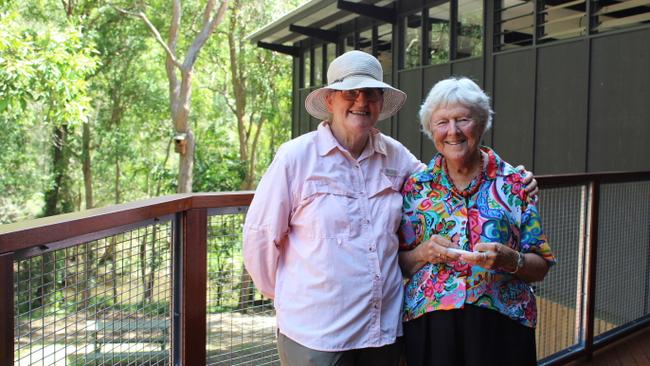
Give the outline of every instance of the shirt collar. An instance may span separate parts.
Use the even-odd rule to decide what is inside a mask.
[[[491,148],[484,146],[480,146],[481,151],[487,154],[488,158],[487,169],[486,167],[484,179],[487,180],[493,180],[499,175],[503,175],[503,165],[501,159]],[[444,177],[446,182],[446,176],[444,173],[444,168],[442,164],[443,156],[439,153],[437,153],[430,162],[427,169],[418,174],[417,180],[421,182],[434,180],[434,177],[438,177],[438,181]]]
[[[317,128],[316,143],[318,152],[320,156],[324,156],[330,153],[333,149],[337,148],[342,151],[345,150],[336,139],[332,133],[329,121],[322,121]],[[362,157],[371,155],[375,152],[383,155],[387,155],[386,148],[386,143],[377,129],[373,128],[370,134],[370,139],[369,143],[361,154]]]

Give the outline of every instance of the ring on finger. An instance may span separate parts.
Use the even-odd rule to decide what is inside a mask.
[[[482,255],[482,261],[487,261],[487,253],[483,252]]]

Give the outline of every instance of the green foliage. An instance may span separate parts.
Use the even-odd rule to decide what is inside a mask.
[[[179,158],[171,141],[174,134],[169,115],[169,92],[165,64],[165,53],[141,20],[121,14],[116,8],[145,12],[164,37],[170,25],[171,7],[166,1],[129,2],[119,0],[108,5],[88,0],[64,3],[35,0],[0,3],[0,126],[3,132],[3,152],[0,157],[0,224],[36,216],[49,198],[56,199],[61,210],[81,210],[86,204],[85,188],[90,181],[94,207],[175,193]],[[237,63],[242,68],[247,102],[246,121],[254,121],[251,134],[260,129],[253,175],[258,178],[266,169],[279,145],[290,138],[291,78],[291,57],[258,48],[243,38],[299,4],[295,1],[241,2],[239,12],[228,9],[223,23],[201,51],[194,71],[191,121],[197,141],[194,169],[194,191],[229,191],[239,189],[247,175],[247,162],[241,158],[235,115],[229,106],[234,100],[226,34],[231,17],[238,16],[237,27],[231,30],[240,48]],[[202,21],[203,2],[183,2],[182,31],[176,48],[183,51],[193,39]],[[83,151],[82,124],[89,125],[89,151]],[[53,131],[63,126],[68,132],[60,147]],[[83,156],[89,156],[90,168],[88,182],[84,183]],[[55,145],[64,153],[63,161],[54,162]],[[57,171],[54,164],[63,164]],[[73,5],[64,9],[63,3]]]
[[[39,23],[22,17],[14,8],[0,15],[0,128],[8,133],[4,146],[7,152],[0,157],[0,188],[5,194],[0,202],[4,208],[0,214],[0,222],[8,222],[36,214],[39,210],[37,202],[44,192],[48,191],[53,183],[44,172],[48,162],[43,159],[42,152],[49,151],[51,145],[56,143],[50,134],[51,128],[58,128],[64,125],[73,127],[85,122],[90,111],[87,76],[93,72],[97,64],[94,47],[84,41],[80,28],[66,23],[56,25]],[[25,185],[27,181],[35,184]]]

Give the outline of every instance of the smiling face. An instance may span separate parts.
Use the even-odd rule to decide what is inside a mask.
[[[482,134],[482,125],[474,115],[470,109],[461,104],[450,104],[441,107],[432,113],[429,126],[434,144],[437,150],[450,162],[457,164],[463,164],[470,161],[478,152],[479,147]]]
[[[355,100],[350,100],[349,95],[346,99],[341,91],[333,91],[327,95],[326,100],[328,110],[332,115],[332,119],[331,123],[333,127],[347,135],[351,136],[368,133],[377,123],[383,104],[383,96],[376,98],[371,97],[370,101],[366,92],[360,92]]]

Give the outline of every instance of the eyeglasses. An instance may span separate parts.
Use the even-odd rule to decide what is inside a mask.
[[[362,92],[365,96],[366,100],[370,102],[376,102],[380,100],[383,96],[384,91],[380,88],[365,88],[361,89],[340,90],[341,95],[345,100],[350,101],[356,101],[356,100]]]
[[[459,128],[463,128],[474,122],[475,121],[471,118],[465,117],[458,117],[460,118],[444,119],[432,122],[432,126],[438,128],[447,128],[452,120],[455,121],[455,125]]]

